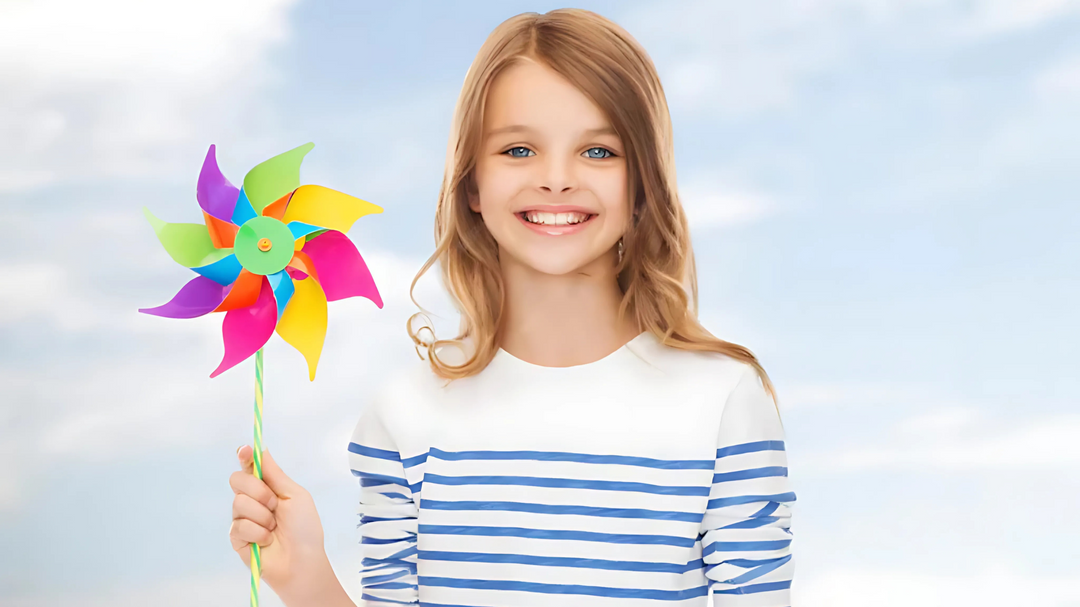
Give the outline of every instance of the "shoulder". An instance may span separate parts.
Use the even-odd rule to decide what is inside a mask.
[[[687,350],[663,344],[658,337],[649,334],[639,343],[634,344],[633,353],[650,366],[657,369],[670,379],[696,385],[706,385],[714,394],[727,395],[742,383],[752,383],[755,377],[760,383],[760,378],[753,365],[720,352]]]

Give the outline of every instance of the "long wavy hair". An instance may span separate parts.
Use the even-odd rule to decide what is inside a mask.
[[[437,247],[410,284],[410,297],[420,310],[407,320],[407,330],[418,350],[425,349],[432,369],[438,376],[451,380],[475,375],[486,367],[498,351],[498,329],[503,316],[505,292],[498,259],[498,245],[479,215],[469,208],[467,192],[475,192],[474,169],[481,142],[485,103],[491,83],[507,67],[526,57],[544,64],[568,80],[602,109],[624,144],[634,219],[623,239],[624,253],[617,267],[617,281],[623,293],[618,313],[621,320],[629,313],[643,332],[648,330],[668,346],[685,350],[718,352],[755,367],[768,394],[777,402],[774,386],[753,353],[745,347],[716,338],[698,322],[698,295],[695,265],[688,224],[677,194],[671,122],[665,96],[656,69],[643,48],[620,26],[595,13],[579,9],[561,9],[542,14],[531,12],[514,16],[497,26],[482,46],[467,73],[454,112],[443,182],[437,204],[434,234]],[[430,321],[416,327],[414,321],[426,312],[413,295],[416,283],[435,262],[439,262],[442,282],[462,317],[458,336],[451,340],[437,339]],[[461,346],[467,337],[474,343],[464,364],[453,366],[440,359],[435,349],[445,345]]]

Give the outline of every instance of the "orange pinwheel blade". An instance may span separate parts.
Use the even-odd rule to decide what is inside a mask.
[[[208,214],[204,211],[203,213],[205,221],[213,246],[218,249],[227,248],[233,248],[235,236],[238,227],[228,222],[219,219]]]
[[[252,273],[242,268],[226,297],[214,311],[227,311],[250,306],[257,302],[262,286],[263,277]]]
[[[314,264],[309,256],[301,251],[296,251],[288,266],[296,269],[318,280],[317,272]]]
[[[283,217],[290,200],[295,190],[286,194],[274,202],[266,206],[262,212],[262,216],[271,217],[280,221]]]

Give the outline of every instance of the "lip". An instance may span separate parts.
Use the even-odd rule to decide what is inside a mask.
[[[572,225],[554,226],[541,225],[528,222],[523,216],[525,210],[516,212],[515,215],[520,223],[538,234],[556,236],[566,235],[576,233],[584,229],[594,220],[597,215],[586,210],[577,210],[581,207],[544,207],[529,209],[545,212],[579,212],[591,215],[586,221]],[[552,208],[570,208],[570,211],[548,211]]]
[[[537,206],[528,207],[517,210],[517,213],[521,213],[529,211],[547,212],[554,213],[562,213],[575,212],[593,215],[598,214],[593,211],[583,207],[571,205],[539,205]]]

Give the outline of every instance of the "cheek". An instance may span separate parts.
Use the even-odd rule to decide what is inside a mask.
[[[476,175],[476,181],[479,199],[478,203],[488,210],[499,208],[506,205],[522,188],[526,180],[522,171],[514,171],[501,166],[496,162],[482,162],[477,164]]]

